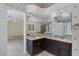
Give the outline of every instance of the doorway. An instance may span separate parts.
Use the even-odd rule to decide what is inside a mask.
[[[7,29],[8,37],[7,50],[7,55],[10,56],[23,56],[24,54],[23,55],[24,51],[23,53],[24,48],[23,43],[24,45],[23,32],[23,13],[20,12],[15,10],[9,10],[8,13],[8,19],[9,19],[7,23]]]

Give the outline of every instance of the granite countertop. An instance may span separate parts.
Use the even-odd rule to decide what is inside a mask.
[[[69,43],[72,43],[72,39],[67,39],[62,37],[52,36],[47,36],[43,35],[45,36],[41,35],[43,36],[27,36],[27,39],[32,40],[37,40],[43,38],[47,38],[53,40],[61,41]]]

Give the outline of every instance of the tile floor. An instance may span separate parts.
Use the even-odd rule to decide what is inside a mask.
[[[55,56],[51,54],[46,51],[43,51],[42,53],[35,55],[38,56]]]
[[[25,55],[23,53],[23,37],[15,37],[12,39],[8,39],[8,44],[7,49],[8,47],[7,52],[8,57],[9,56],[31,56],[27,53],[27,51]],[[37,56],[55,56],[45,51],[43,51],[43,52],[36,55]]]
[[[17,37],[19,36],[12,38],[13,39],[8,39],[8,40],[7,53],[8,56],[22,56],[23,54],[23,39],[22,41],[23,37]]]

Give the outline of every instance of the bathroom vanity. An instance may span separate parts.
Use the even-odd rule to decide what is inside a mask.
[[[65,39],[53,37],[44,37],[46,36],[42,37],[41,36],[37,37],[33,37],[35,38],[31,37],[27,38],[27,52],[32,56],[33,56],[40,53],[44,50],[45,50],[50,53],[57,56],[71,56],[72,54],[72,45],[71,41]]]

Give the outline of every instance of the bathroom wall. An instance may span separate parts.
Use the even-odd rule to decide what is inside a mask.
[[[72,27],[72,32],[73,30],[72,35],[72,55],[75,56],[79,56],[79,28],[75,29],[76,28]],[[79,4],[75,4],[74,8],[73,6],[72,17],[72,25],[77,24],[75,23],[79,24]]]
[[[0,56],[4,56],[7,55],[7,11],[6,7],[2,4],[0,4]]]
[[[8,21],[8,36],[9,38],[15,36],[23,36],[23,21],[18,21],[14,22],[12,21]]]

